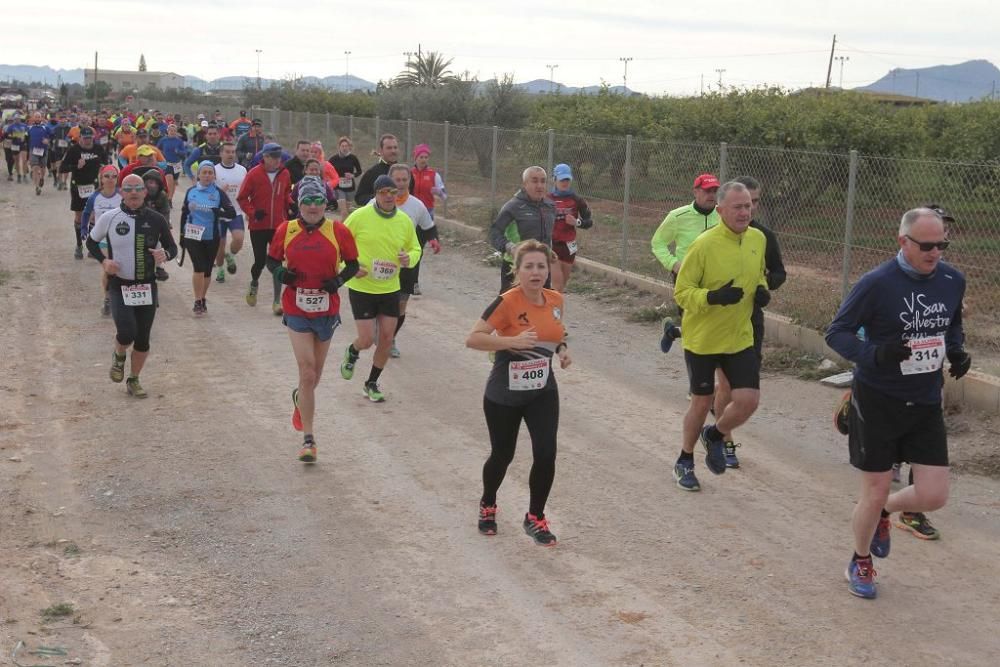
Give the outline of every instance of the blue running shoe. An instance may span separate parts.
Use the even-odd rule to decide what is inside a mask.
[[[865,559],[853,560],[848,565],[845,575],[848,581],[850,593],[858,597],[869,599],[873,599],[877,597],[877,589],[874,580],[876,574],[870,557]]]
[[[705,448],[707,453],[705,459],[706,466],[713,474],[720,475],[726,472],[725,442],[721,439],[713,440],[709,439],[707,433],[711,426],[705,426],[701,432],[700,439]]]
[[[726,464],[727,468],[737,469],[740,467],[740,463],[736,453],[736,448],[740,447],[742,443],[735,443],[731,441],[725,441],[724,445]]]
[[[695,475],[693,462],[677,462],[674,467],[673,472],[678,487],[687,491],[700,491],[700,485]]]
[[[681,329],[674,324],[671,318],[666,318],[663,322],[663,331],[660,343],[661,352],[665,354],[669,352],[675,339],[681,338]]]
[[[880,517],[877,527],[872,539],[870,547],[871,553],[875,556],[881,558],[887,558],[890,552],[891,542],[891,525],[889,517]]]

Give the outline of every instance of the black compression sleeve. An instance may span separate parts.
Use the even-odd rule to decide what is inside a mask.
[[[357,259],[345,261],[345,267],[337,276],[343,285],[344,284],[356,275],[361,268]]]
[[[91,257],[102,263],[106,258],[100,247],[99,242],[95,241],[88,235],[86,238],[86,246]]]

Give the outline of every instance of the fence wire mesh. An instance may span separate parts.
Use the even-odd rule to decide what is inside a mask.
[[[1000,222],[995,213],[1000,205],[1000,166],[994,165],[857,156],[854,165],[855,192],[851,193],[852,155],[753,147],[654,141],[412,121],[253,109],[250,115],[261,118],[271,137],[291,149],[297,140],[322,141],[327,155],[334,153],[339,136],[349,136],[363,166],[374,163],[379,135],[395,134],[400,146],[399,161],[410,163],[414,146],[427,143],[431,150],[431,163],[443,176],[450,199],[440,207],[450,217],[486,229],[499,209],[518,189],[523,169],[536,164],[551,172],[552,165],[564,162],[573,167],[575,191],[587,200],[594,212],[595,227],[580,234],[581,256],[650,277],[666,280],[667,274],[650,252],[650,238],[668,211],[691,201],[693,176],[707,171],[726,179],[749,175],[763,184],[759,219],[777,233],[789,278],[775,295],[768,309],[822,331],[832,319],[847,286],[896,252],[899,220],[906,210],[932,202],[947,208],[956,219],[948,231],[953,243],[945,259],[967,274],[968,290],[965,318],[969,346],[980,354],[977,366],[994,373],[1000,370]],[[228,120],[237,117],[240,106],[171,104],[169,109],[190,118],[219,109]],[[854,208],[847,210],[853,193]]]

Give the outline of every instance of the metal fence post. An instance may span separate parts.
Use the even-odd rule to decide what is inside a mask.
[[[306,111],[305,116],[305,136],[302,138],[311,142],[312,141],[311,132],[311,112]]]
[[[330,133],[331,124],[331,120],[329,111],[327,111],[326,114],[326,124],[325,133],[326,137],[329,137]]]
[[[375,117],[375,146],[376,150],[379,148],[378,143],[379,138],[381,135],[381,119],[377,114]]]
[[[406,156],[410,156],[413,148],[412,137],[413,120],[409,118],[407,119],[406,134],[406,142],[405,149],[402,153],[404,162],[407,160]]]
[[[490,211],[490,220],[496,217],[497,166],[498,126],[493,126],[492,141],[491,164],[491,188]]]
[[[857,184],[858,154],[857,150],[851,150],[849,164],[849,178],[846,204],[846,208],[842,278],[842,298],[846,298],[849,288],[851,265],[851,249],[853,237],[853,229]]]
[[[720,142],[720,149],[719,172],[719,181],[725,183],[728,179],[728,146],[727,142]]]
[[[633,137],[630,133],[626,137],[626,142],[625,159],[623,172],[624,178],[622,233],[621,262],[620,267],[622,271],[627,271],[628,216],[630,196],[631,174],[632,144]]]
[[[448,121],[444,121],[444,133],[443,164],[443,172],[442,177],[446,188],[448,181],[449,147],[449,131],[450,125]],[[446,218],[448,214],[447,203],[448,201],[446,197],[442,202],[443,214]]]
[[[280,121],[280,114],[279,109],[276,107],[271,109],[271,130],[273,136],[277,134]]]
[[[553,172],[554,160],[554,130],[550,128],[547,131],[547,140],[548,144],[547,151],[547,167],[546,165],[547,174],[551,177]]]
[[[353,140],[354,130],[354,116],[353,114],[349,116],[348,123],[348,131],[347,136]]]

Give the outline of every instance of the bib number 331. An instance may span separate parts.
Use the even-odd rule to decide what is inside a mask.
[[[509,390],[514,391],[525,391],[543,389],[547,384],[550,371],[550,358],[545,358],[527,360],[511,361],[509,365]]]
[[[133,307],[140,306],[152,305],[153,301],[152,296],[152,288],[150,284],[137,284],[135,285],[122,285],[121,289],[124,305]]]

